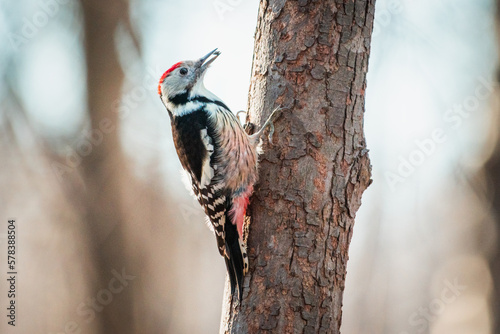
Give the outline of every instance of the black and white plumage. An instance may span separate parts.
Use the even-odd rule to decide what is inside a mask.
[[[257,147],[261,133],[275,116],[274,111],[258,133],[248,136],[237,118],[222,101],[204,87],[203,82],[204,73],[210,64],[220,54],[216,49],[196,61],[186,61],[177,63],[164,73],[160,80],[158,91],[171,119],[173,139],[181,164],[190,176],[193,191],[213,226],[219,251],[225,260],[233,295],[237,287],[240,300],[242,295],[242,284],[243,278],[248,269],[248,258],[243,238],[243,223],[246,210],[254,185],[257,180]]]

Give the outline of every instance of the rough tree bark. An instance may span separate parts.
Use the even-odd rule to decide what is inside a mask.
[[[253,63],[249,102],[249,120],[258,125],[278,104],[287,108],[275,124],[274,145],[265,142],[260,164],[260,181],[248,212],[247,222],[250,271],[246,278],[242,303],[231,302],[225,295],[220,333],[340,333],[341,309],[349,247],[355,215],[360,205],[362,194],[370,183],[370,166],[363,130],[364,100],[375,0],[263,0],[260,4],[255,42],[255,55]]]

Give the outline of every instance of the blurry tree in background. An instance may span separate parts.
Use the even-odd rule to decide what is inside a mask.
[[[495,94],[494,98],[493,111],[491,135],[489,146],[491,147],[491,156],[485,164],[484,169],[486,180],[483,184],[486,191],[485,201],[489,204],[491,203],[491,208],[495,223],[496,246],[493,250],[489,261],[493,282],[494,289],[492,301],[493,307],[493,334],[500,334],[500,243],[498,242],[500,239],[500,138],[499,134],[500,124],[500,92],[497,84],[495,88]],[[499,30],[500,24],[500,1],[496,0],[496,33],[498,47],[500,47],[500,34]],[[500,78],[500,60],[497,60],[497,72],[496,81],[498,85]]]
[[[85,190],[83,197],[86,233],[86,240],[96,272],[96,278],[92,287],[97,290],[107,285],[112,276],[109,267],[118,270],[135,268],[134,257],[125,238],[124,230],[127,220],[123,209],[124,205],[123,193],[134,184],[120,144],[120,129],[119,116],[111,102],[120,99],[124,76],[119,60],[118,53],[115,43],[115,32],[121,22],[126,27],[130,27],[129,18],[129,2],[121,0],[113,0],[104,2],[97,0],[80,0],[83,11],[84,41],[87,75],[87,106],[90,122],[90,139],[99,144],[89,149],[90,153],[84,156],[82,162],[82,173]],[[103,309],[96,322],[101,326],[101,333],[134,333],[132,308],[134,303],[132,289],[123,291],[114,303]],[[134,31],[128,30],[129,35],[134,36]]]
[[[276,133],[276,147],[265,145],[261,165],[261,177],[249,211],[249,232],[248,241],[250,268],[242,304],[231,304],[227,297],[220,333],[340,333],[342,299],[345,282],[349,246],[356,213],[361,203],[361,196],[370,183],[370,167],[363,130],[365,80],[367,71],[375,1],[359,0],[350,2],[325,0],[312,2],[282,1],[261,1],[257,25],[248,118],[253,121],[266,119],[272,109],[279,105],[287,109],[279,120]]]
[[[493,144],[494,150],[490,158],[484,166],[484,171],[488,183],[483,183],[484,188],[486,188],[485,192],[491,196],[491,208],[496,224],[496,239],[500,240],[500,155],[500,145],[497,138],[497,143]],[[493,305],[493,333],[500,334],[500,249],[497,244],[497,248],[492,251],[489,263],[493,281],[494,289],[492,301]],[[492,124],[497,124],[496,127],[500,126],[500,122],[497,120]],[[499,106],[497,100],[497,108]],[[495,138],[498,134],[494,134]],[[498,91],[496,94],[500,95]]]
[[[491,310],[492,284],[488,256],[496,246],[496,232],[490,213],[491,193],[479,196],[476,190],[484,188],[484,179],[475,178],[491,151],[488,141],[488,132],[498,135],[498,126],[493,125],[489,102],[495,85],[493,73],[497,55],[493,24],[495,3],[489,0],[420,0],[379,0],[377,4],[370,60],[365,121],[366,136],[373,168],[373,183],[363,197],[363,205],[358,213],[348,262],[342,329],[342,334],[417,334],[422,333],[489,334],[494,314]]]

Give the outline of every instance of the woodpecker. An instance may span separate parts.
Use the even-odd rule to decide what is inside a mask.
[[[170,117],[174,144],[181,164],[190,177],[193,191],[198,201],[204,209],[215,234],[220,255],[224,258],[231,286],[231,294],[235,295],[236,287],[241,301],[243,276],[248,272],[248,258],[245,244],[243,240],[243,228],[244,218],[249,200],[258,177],[258,147],[260,137],[264,130],[276,117],[281,108],[275,109],[258,132],[249,136],[244,130],[238,119],[218,97],[206,89],[203,82],[204,76],[209,65],[221,54],[216,48],[196,61],[184,61],[176,63],[161,76],[158,88],[158,92]]]

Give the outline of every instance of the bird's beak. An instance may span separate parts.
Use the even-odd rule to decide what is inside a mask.
[[[199,59],[196,63],[197,68],[199,69],[199,73],[200,75],[204,73],[205,71],[209,66],[221,53],[221,52],[217,50],[217,48],[210,52],[206,55]]]

